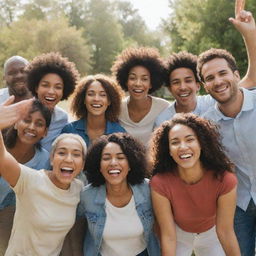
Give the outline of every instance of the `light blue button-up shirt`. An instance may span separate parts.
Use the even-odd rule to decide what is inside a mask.
[[[224,115],[219,109],[217,105],[206,113],[203,117],[215,121],[220,127],[220,133],[222,137],[222,142],[225,148],[227,154],[231,160],[235,165],[236,172],[238,180],[238,190],[237,205],[245,211],[251,198],[256,204],[256,92],[247,90],[241,87],[244,97],[242,108],[235,118],[231,118]]]

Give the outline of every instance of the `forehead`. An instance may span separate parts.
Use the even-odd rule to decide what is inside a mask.
[[[139,66],[135,66],[133,67],[129,70],[129,74],[145,75],[148,76],[150,75],[150,73],[148,69],[146,67],[138,65]]]
[[[208,75],[213,74],[222,70],[231,70],[226,59],[222,58],[215,58],[203,64],[202,69],[202,74],[204,77]]]
[[[179,79],[183,79],[189,77],[193,78],[194,80],[195,78],[193,71],[191,69],[183,67],[180,68],[178,68],[174,70],[170,73],[170,80]]]
[[[4,73],[7,73],[13,70],[15,70],[24,69],[27,63],[26,63],[23,61],[18,59],[14,59],[16,60],[13,60],[7,63],[4,71],[6,72]]]
[[[177,125],[174,125],[172,129],[169,132],[169,137],[170,139],[178,137],[185,137],[189,135],[197,136],[196,135],[196,134],[193,129],[192,129],[189,127],[185,125],[179,124],[175,124]]]
[[[111,142],[109,142],[104,148],[102,154],[113,153],[113,154],[118,153],[123,153],[123,152],[119,144]]]
[[[90,91],[88,90],[95,91],[106,91],[102,84],[98,81],[94,81],[89,85],[87,90]]]
[[[33,119],[41,119],[45,120],[44,116],[42,115],[41,111],[37,110],[33,112],[30,112],[27,117],[31,117]]]
[[[45,74],[42,78],[41,81],[52,81],[56,82],[63,83],[63,80],[60,75],[59,75],[55,73],[49,73]]]
[[[81,143],[76,139],[71,137],[67,137],[62,139],[57,143],[56,150],[62,148],[69,150],[76,150],[83,151],[83,149]]]

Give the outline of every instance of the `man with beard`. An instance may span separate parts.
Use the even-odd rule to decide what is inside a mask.
[[[256,220],[256,153],[255,149],[256,141],[256,128],[255,124],[256,116],[256,92],[245,89],[238,86],[240,78],[234,57],[228,52],[222,49],[211,49],[199,55],[197,70],[207,92],[216,100],[216,104],[205,113],[204,117],[212,120],[216,122],[220,128],[220,133],[222,137],[222,142],[230,159],[235,165],[235,169],[238,180],[237,195],[237,205],[235,215],[234,225],[242,256],[255,256]]]
[[[20,56],[13,56],[11,57],[5,61],[4,66],[4,73],[3,78],[5,82],[6,88],[0,89],[0,104],[4,102],[10,95],[14,95],[15,97],[15,102],[16,102],[32,97],[30,92],[27,87],[26,80],[27,76],[25,72],[25,69],[26,65],[30,62],[24,58]]]

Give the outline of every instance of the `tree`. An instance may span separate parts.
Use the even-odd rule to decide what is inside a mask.
[[[110,73],[110,68],[115,57],[122,49],[123,43],[123,36],[121,27],[118,23],[116,19],[111,13],[113,6],[109,0],[91,0],[89,4],[88,13],[87,12],[86,23],[87,25],[85,29],[92,47],[93,56],[92,61],[92,72],[95,73],[101,72],[106,73]]]
[[[0,62],[3,66],[4,61],[12,55],[20,55],[28,59],[31,59],[40,54],[52,51],[58,51],[64,56],[68,57],[71,61],[75,62],[79,71],[83,74],[87,73],[90,69],[90,53],[89,48],[86,42],[82,37],[82,32],[72,27],[70,27],[66,18],[62,17],[54,20],[28,20],[23,18],[18,21],[13,23],[10,27],[6,27],[0,31]]]
[[[220,0],[168,0],[173,10],[168,20],[164,21],[164,26],[166,33],[171,37],[171,47],[173,51],[187,50],[195,54],[198,54],[203,51],[212,47],[227,49],[229,51],[234,55],[237,60],[240,69],[242,73],[247,69],[246,50],[242,39],[240,35],[228,20],[228,18],[234,16],[234,1]],[[248,10],[255,12],[256,10],[255,5],[253,8],[253,0],[247,0],[247,4]]]

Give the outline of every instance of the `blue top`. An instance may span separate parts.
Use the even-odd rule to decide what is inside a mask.
[[[237,179],[238,177],[237,200],[237,205],[245,211],[247,208],[251,197],[256,204],[256,149],[255,151],[256,139],[256,92],[247,90],[243,88],[239,88],[242,90],[244,96],[242,108],[235,118],[225,116],[219,109],[217,103],[203,116],[214,121],[220,126],[220,133],[222,137],[222,142],[225,148],[227,154],[231,160],[235,164]]]
[[[61,131],[63,128],[68,122],[68,114],[61,108],[57,106],[55,106],[54,110],[51,117],[51,122],[47,132],[47,136],[44,137],[40,142],[43,148],[47,150],[49,152],[51,151],[51,147],[53,142],[57,136],[61,133]]]
[[[192,112],[193,113],[200,116],[201,115],[203,115],[208,109],[214,105],[216,101],[209,95],[204,95],[200,96],[197,96],[196,98],[197,102],[196,107]],[[169,120],[176,114],[175,104],[176,102],[175,100],[168,108],[161,112],[155,121],[155,127],[157,127],[161,125],[164,121]]]
[[[34,156],[31,160],[24,164],[24,165],[34,169],[36,170],[45,169],[49,169],[49,152],[41,147],[41,150],[37,149]],[[0,177],[0,210],[6,208],[6,207],[11,205],[15,205],[15,195],[12,189],[9,185],[4,179]]]
[[[103,233],[106,220],[105,204],[106,198],[106,186],[102,185],[98,187],[94,187],[90,184],[85,187],[81,193],[81,197],[80,202],[78,206],[78,215],[86,218],[88,226],[84,242],[84,255],[96,256],[100,256],[100,251],[102,240]],[[153,232],[154,217],[151,202],[151,198],[149,186],[148,182],[145,180],[142,184],[130,186],[132,190],[135,202],[137,212],[143,226],[144,232],[144,238],[146,243],[149,256],[161,256],[159,244]]]
[[[91,142],[87,133],[86,121],[85,119],[82,119],[75,121],[68,124],[62,129],[61,133],[72,133],[80,135],[83,138],[87,145],[88,146]],[[104,134],[106,135],[111,134],[117,132],[126,132],[126,130],[117,122],[113,122],[107,121],[106,126],[106,128]]]

